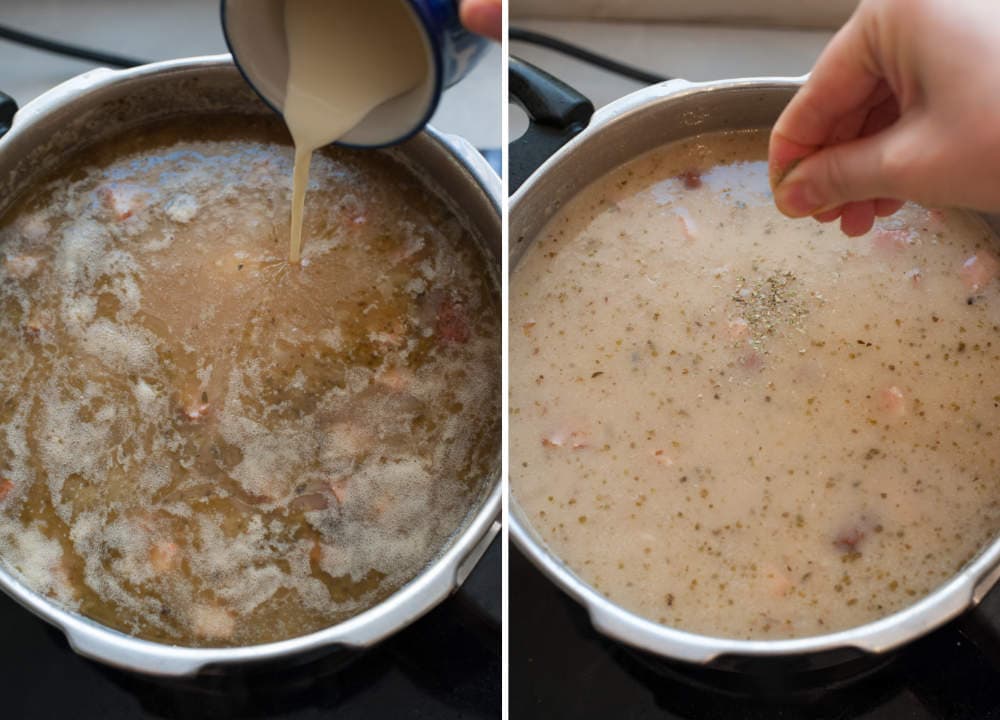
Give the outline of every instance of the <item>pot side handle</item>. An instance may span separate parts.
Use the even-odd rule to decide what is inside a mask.
[[[460,562],[456,568],[454,585],[456,590],[461,587],[478,564],[497,536],[500,532],[501,526],[499,519],[493,522],[488,530],[480,540],[466,555]]]
[[[995,586],[1000,578],[1000,566],[996,566],[977,584],[973,593],[972,601],[974,605],[970,610],[959,617],[957,623],[960,633],[976,647],[980,652],[996,669],[1000,669],[1000,587]]]
[[[508,81],[510,97],[527,112],[531,123],[524,134],[509,144],[509,193],[513,193],[536,169],[561,147],[587,127],[595,109],[592,102],[573,88],[535,66],[511,56],[509,60]]]
[[[63,631],[70,646],[78,655],[131,672],[136,672],[148,675],[171,678],[196,676],[206,665],[205,660],[201,658],[196,650],[182,647],[172,647],[168,648],[132,638],[111,636],[105,631],[82,623],[74,627],[63,627]]]
[[[14,116],[18,109],[17,102],[10,96],[0,91],[0,137],[6,134],[12,126]]]

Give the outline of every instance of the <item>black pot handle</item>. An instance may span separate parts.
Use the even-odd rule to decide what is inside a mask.
[[[509,189],[511,194],[546,160],[561,147],[587,127],[594,110],[591,101],[568,85],[538,68],[514,57],[509,58],[509,93],[512,99],[526,111],[530,119],[530,125],[524,135],[509,144]]]
[[[11,97],[0,91],[0,137],[6,134],[11,128],[14,116],[18,109],[16,101]]]

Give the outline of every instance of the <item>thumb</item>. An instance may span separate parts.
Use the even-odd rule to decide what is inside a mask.
[[[804,158],[786,174],[774,191],[776,205],[781,212],[793,218],[812,216],[851,202],[886,197],[904,197],[898,163],[894,162],[892,148],[899,145],[897,141],[902,130],[898,125],[876,134],[826,147]]]
[[[493,39],[497,41],[501,41],[503,13],[502,0],[462,0],[460,7],[461,20],[467,29],[473,32]]]

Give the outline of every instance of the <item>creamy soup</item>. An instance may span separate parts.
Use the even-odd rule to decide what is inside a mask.
[[[212,117],[172,123],[89,150],[5,214],[0,229],[0,557],[29,587],[109,626],[149,639],[189,645],[245,645],[297,636],[345,620],[390,595],[434,559],[488,488],[499,454],[499,313],[497,284],[480,246],[444,204],[394,161],[379,153],[327,149],[315,155],[304,233],[308,239],[300,265],[287,263],[292,148],[277,122]]]
[[[995,237],[973,216],[909,205],[862,238],[847,238],[834,226],[786,219],[776,211],[768,188],[765,133],[756,131],[704,136],[664,147],[624,165],[584,190],[553,217],[516,267],[510,295],[510,445],[512,496],[541,537],[585,581],[623,607],[663,624],[718,637],[759,638],[810,636],[856,626],[902,609],[954,575],[1000,529],[1000,437],[1000,305]]]

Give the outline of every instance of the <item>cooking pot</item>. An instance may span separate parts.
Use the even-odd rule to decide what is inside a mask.
[[[676,79],[634,92],[594,112],[588,100],[550,75],[512,58],[509,85],[514,99],[524,107],[532,121],[526,134],[510,145],[511,187],[519,186],[509,202],[509,265],[511,273],[545,224],[560,207],[591,182],[633,158],[662,145],[705,132],[771,127],[805,78],[749,78],[696,83]],[[658,624],[618,606],[585,582],[550,549],[531,526],[512,493],[509,505],[509,535],[518,548],[547,576],[585,608],[594,627],[604,635],[660,657],[722,670],[753,672],[765,666],[805,672],[875,660],[976,607],[1000,577],[1000,538],[984,549],[957,574],[920,601],[889,616],[855,628],[819,636],[774,640],[743,640],[699,635]],[[987,618],[979,616],[967,621],[978,626],[977,632],[995,632]],[[993,229],[1000,230],[1000,216],[984,216]]]
[[[214,113],[265,115],[272,113],[247,86],[227,54],[160,62],[120,71],[96,69],[69,80],[38,97],[12,115],[13,101],[0,95],[0,213],[6,211],[17,197],[79,148],[127,132],[140,132],[144,126],[163,118]],[[229,648],[188,648],[147,641],[121,633],[64,608],[28,588],[0,559],[0,588],[26,608],[62,631],[76,653],[120,668],[164,676],[187,676],[229,665],[269,661],[292,657],[303,660],[332,650],[366,648],[411,623],[446,598],[462,584],[498,532],[501,495],[498,456],[495,469],[483,482],[484,490],[473,500],[467,516],[446,547],[413,579],[380,604],[341,623],[310,634],[268,644]],[[469,142],[427,128],[405,143],[383,151],[411,170],[464,221],[498,269],[501,243],[500,180]]]

